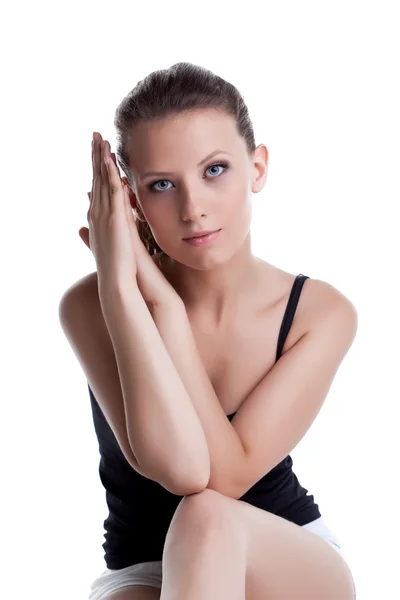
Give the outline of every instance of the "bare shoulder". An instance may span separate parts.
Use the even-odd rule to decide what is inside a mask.
[[[326,281],[310,277],[304,281],[296,312],[287,345],[287,349],[309,331],[325,320],[337,315],[343,327],[353,331],[357,330],[358,318],[357,311],[352,301],[338,288]],[[281,312],[286,306],[295,280],[297,275],[278,268],[266,263],[267,275],[271,281],[275,281],[274,289],[276,290],[275,301],[281,307],[278,315],[281,319]]]
[[[69,318],[72,313],[80,314],[82,318],[86,311],[89,310],[91,319],[92,326],[96,328],[96,331],[106,339],[108,339],[108,330],[105,323],[100,301],[98,290],[98,283],[97,270],[83,276],[68,287],[63,294],[59,302],[59,317],[61,322]]]
[[[356,308],[350,299],[340,290],[326,281],[315,279],[305,280],[309,284],[306,303],[309,316],[308,320],[309,324],[304,334],[310,341],[310,348],[314,347],[314,351],[319,355],[320,352],[337,360],[342,360],[354,342],[358,328],[358,316]]]
[[[343,318],[348,317],[349,320],[357,322],[358,318],[357,311],[352,301],[340,290],[328,282],[323,280],[310,278],[306,280],[307,284],[304,289],[306,301],[305,303],[311,319],[313,323],[328,314],[336,313],[341,314]]]
[[[97,272],[95,271],[82,277],[72,284],[66,289],[61,298],[59,304],[60,313],[64,306],[67,306],[70,300],[73,302],[85,299],[85,301],[90,302],[94,309],[97,303],[100,308],[100,304],[98,294],[98,289]]]

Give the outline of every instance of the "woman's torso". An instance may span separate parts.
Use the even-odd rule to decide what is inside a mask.
[[[259,276],[260,286],[253,290],[248,290],[248,302],[234,318],[229,318],[226,324],[216,328],[216,323],[189,310],[188,316],[199,353],[216,394],[227,416],[236,412],[244,401],[259,382],[272,368],[276,361],[277,340],[284,315],[296,276],[259,259]],[[282,349],[282,354],[289,350],[312,326],[313,321],[324,306],[323,298],[330,286],[319,280],[307,279],[301,293],[292,324]]]
[[[263,262],[260,266],[260,290],[265,289],[265,294],[250,292],[248,305],[233,319],[226,319],[226,325],[215,327],[212,316],[204,317],[189,309],[188,316],[201,358],[224,411],[230,420],[261,378],[265,376],[282,354],[290,349],[303,334],[310,329],[314,320],[325,306],[324,295],[329,296],[329,285],[300,274],[296,277]],[[104,523],[106,541],[103,545],[107,568],[118,569],[137,563],[152,560],[161,560],[163,548],[169,525],[181,498],[167,491],[159,484],[140,475],[126,461],[89,385],[89,390],[95,430],[99,445],[100,460],[99,473],[105,490],[109,514]],[[308,490],[301,485],[292,469],[292,460],[289,455],[253,486],[239,499],[301,525],[311,522],[321,516],[318,505]]]

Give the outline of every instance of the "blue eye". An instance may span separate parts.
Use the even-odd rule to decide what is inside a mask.
[[[154,192],[167,191],[169,190],[165,188],[161,190],[160,189],[156,189],[155,186],[159,184],[161,182],[170,181],[168,180],[160,180],[148,185],[148,189]],[[215,163],[207,167],[206,171],[214,167],[221,167],[225,170],[229,169],[229,165],[225,163]],[[219,176],[218,172],[217,175]]]

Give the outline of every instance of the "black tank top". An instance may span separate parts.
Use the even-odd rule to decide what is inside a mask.
[[[104,557],[108,569],[121,569],[137,563],[151,561],[161,561],[166,534],[175,511],[183,497],[173,494],[157,483],[139,474],[130,466],[122,452],[115,437],[102,412],[89,385],[88,385],[95,431],[98,440],[100,457],[99,473],[101,481],[106,491],[106,498],[109,514],[104,522],[105,542],[102,546],[105,552]],[[292,469],[293,459],[289,455],[251,487],[240,499],[295,523],[301,526],[319,518],[321,514],[313,496],[308,494],[308,490],[301,486]],[[277,346],[276,362],[280,358],[285,341],[291,326],[304,282],[309,277],[299,274],[294,282],[281,326]],[[226,416],[231,421],[236,412]]]

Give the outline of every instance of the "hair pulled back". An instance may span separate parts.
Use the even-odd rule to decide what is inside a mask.
[[[252,123],[250,119],[247,107],[242,96],[236,87],[211,71],[200,66],[185,62],[179,62],[166,69],[154,71],[138,82],[122,101],[115,111],[114,124],[116,131],[116,155],[118,162],[130,185],[133,183],[127,149],[127,140],[132,128],[136,125],[203,108],[213,108],[221,110],[235,119],[238,133],[244,138],[249,154],[253,153],[256,148]],[[137,225],[140,238],[151,255],[162,252],[152,234],[150,227],[146,221],[138,220]]]

